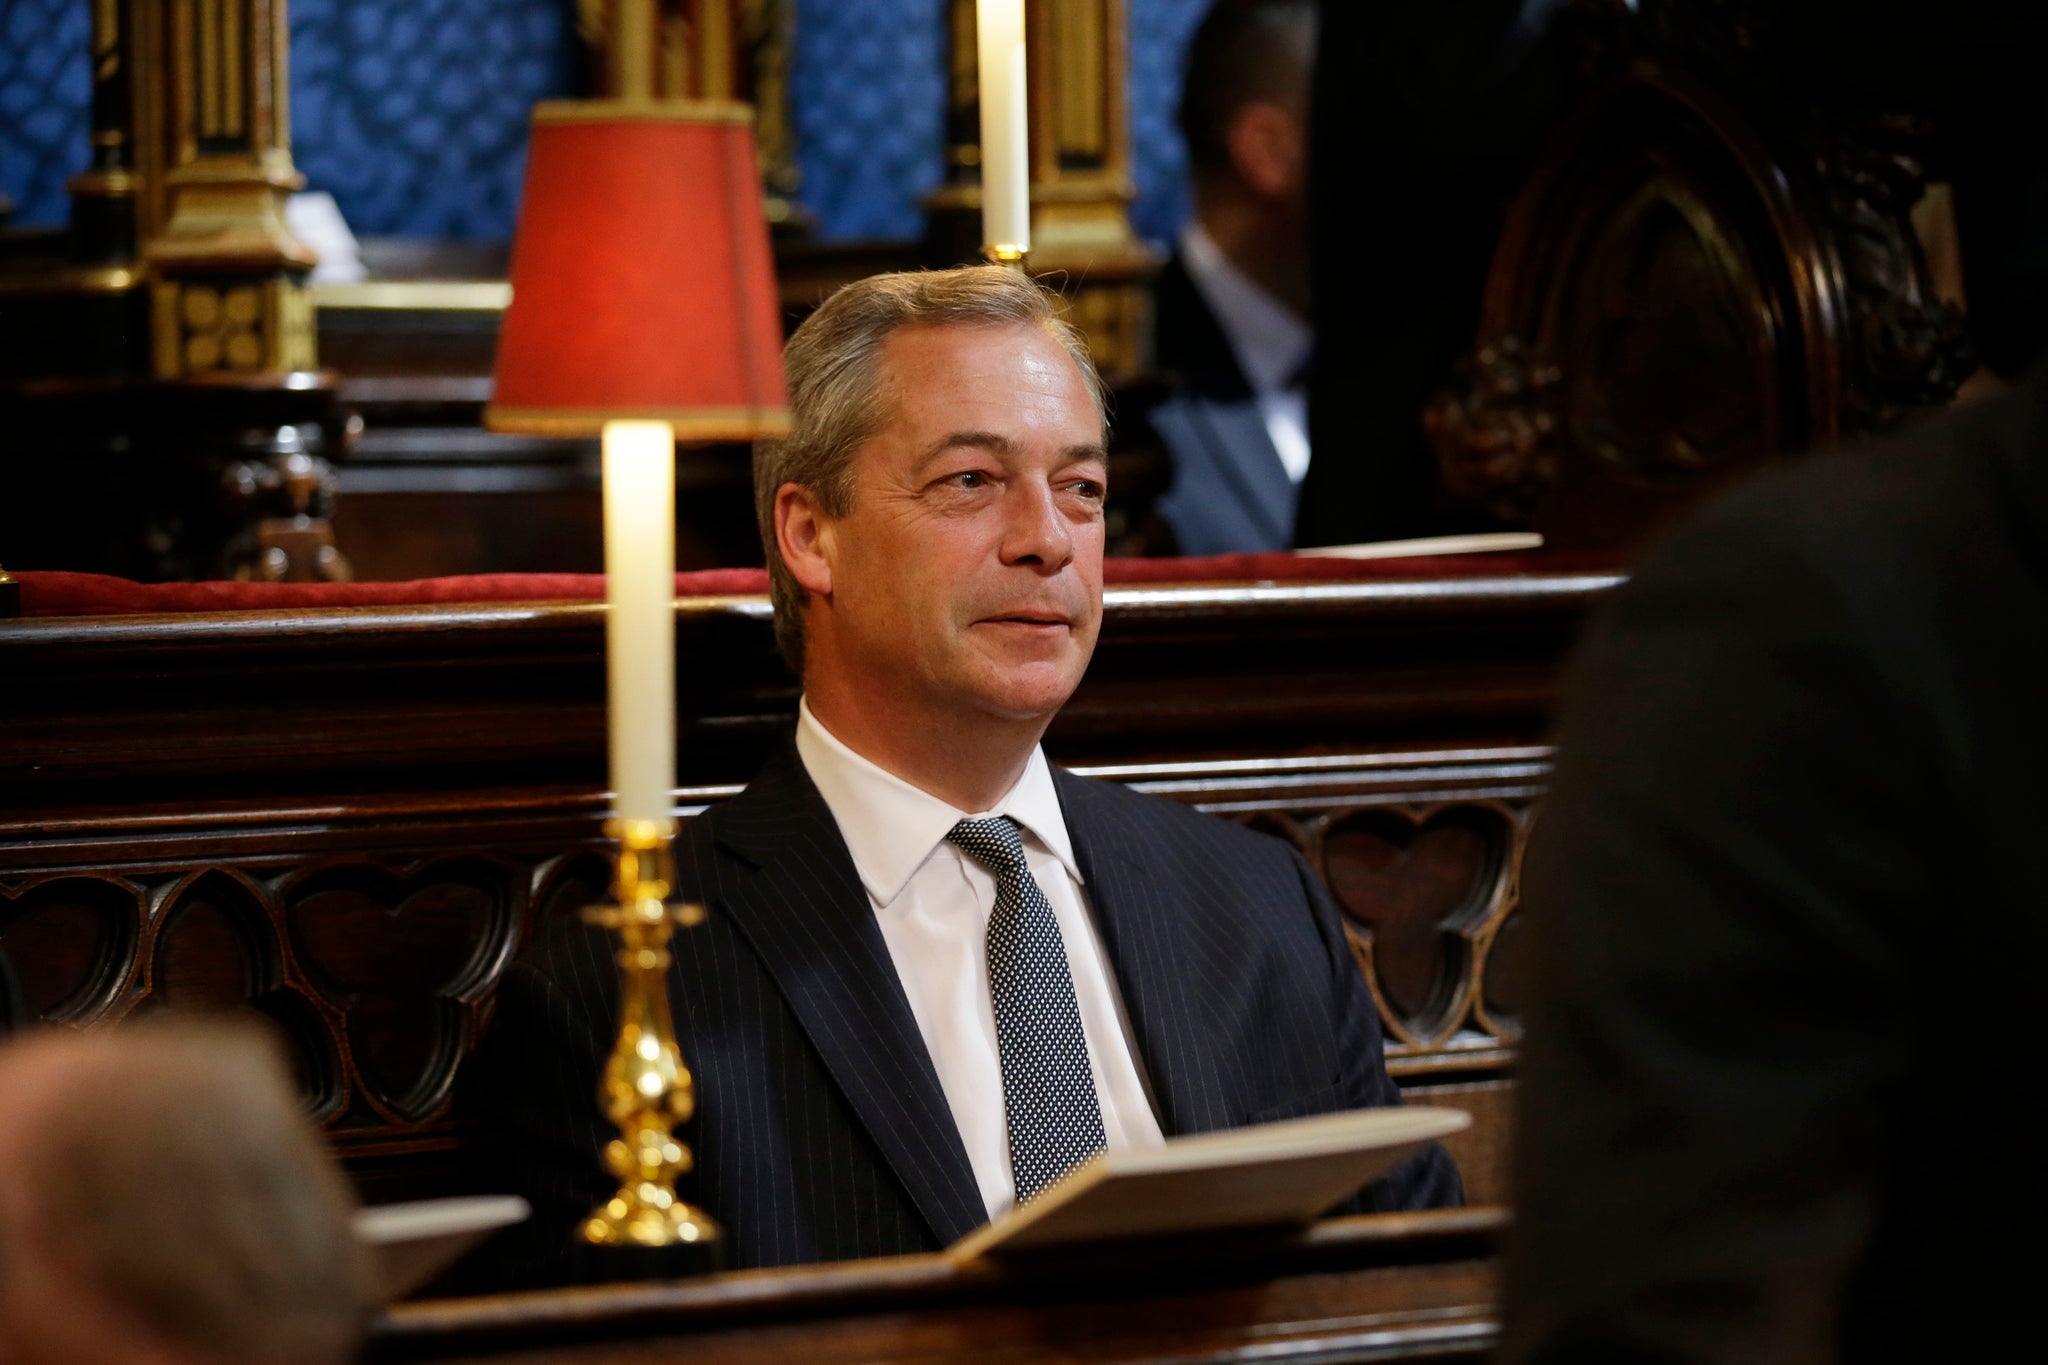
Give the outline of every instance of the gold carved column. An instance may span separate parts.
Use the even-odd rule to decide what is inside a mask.
[[[801,186],[788,93],[788,71],[793,41],[796,0],[578,0],[578,30],[594,57],[596,94],[607,97],[737,101],[753,105],[768,219],[773,226],[801,226],[802,212],[795,198]]]
[[[0,388],[31,378],[72,384],[117,386],[147,375],[149,369],[147,304],[144,273],[138,263],[137,199],[139,190],[132,113],[138,77],[128,0],[93,0],[91,7],[90,161],[66,183],[71,200],[71,226],[60,242],[32,252],[16,248],[0,253]]]
[[[221,540],[214,571],[263,580],[346,579],[351,569],[334,542],[330,519],[337,481],[328,459],[346,443],[347,422],[335,403],[334,376],[318,369],[313,308],[307,284],[316,256],[286,224],[285,201],[304,184],[290,156],[287,0],[131,0],[139,78],[134,112],[142,256],[151,277],[152,367],[191,449],[182,457],[199,467],[216,466],[220,504],[208,512]]]
[[[1060,276],[1073,313],[1105,375],[1126,376],[1144,368],[1149,280],[1157,264],[1131,227],[1129,209],[1135,194],[1131,173],[1127,88],[1127,9],[1125,0],[1026,0],[1031,161],[1032,239],[1030,266],[1034,274]],[[949,92],[946,181],[929,201],[935,250],[945,259],[970,260],[979,257],[981,207],[975,0],[948,0]]]
[[[35,566],[86,568],[144,578],[335,578],[349,573],[327,521],[336,483],[326,458],[346,443],[349,423],[336,404],[333,377],[318,370],[307,278],[315,256],[286,226],[284,202],[302,184],[290,156],[285,0],[92,0],[91,162],[69,182],[73,210],[60,257],[0,259],[0,401],[8,405],[15,518],[0,517],[0,530]]]
[[[143,279],[135,264],[138,245],[136,150],[132,124],[137,80],[132,25],[123,11],[123,0],[94,0],[91,45],[92,89],[90,166],[66,183],[72,203],[72,287],[85,291],[123,294],[139,289]]]
[[[309,371],[316,365],[312,310],[304,284],[316,257],[287,227],[283,204],[302,183],[290,155],[285,0],[142,0],[134,9],[144,64],[158,78],[144,81],[136,115],[143,188],[142,221],[145,259],[153,270],[153,359],[156,376],[167,379]]]

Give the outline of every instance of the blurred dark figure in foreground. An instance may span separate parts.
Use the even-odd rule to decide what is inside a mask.
[[[1194,180],[1195,212],[1156,284],[1156,365],[1178,381],[1174,392],[1150,413],[1153,427],[1173,458],[1174,481],[1157,506],[1181,553],[1195,555],[1291,549],[1298,487],[1309,466],[1307,367],[1312,351],[1308,249],[1308,104],[1317,23],[1315,0],[1217,0],[1189,44],[1179,116]]]
[[[1948,111],[1965,277],[1984,356],[2019,386],[1876,447],[1812,460],[1737,489],[1650,553],[1592,631],[1567,689],[1557,778],[1530,845],[1523,885],[1534,971],[1517,1118],[1517,1213],[1506,1278],[1506,1361],[1744,1362],[1994,1358],[2028,1325],[2048,1190],[2035,1115],[2045,1068],[2030,1045],[2048,928],[2040,854],[2048,811],[2048,310],[2017,307],[2048,288],[2048,183],[2043,106],[2022,69],[2036,61],[2042,18],[1968,2],[1958,7],[1788,5],[1816,45],[1827,31],[1852,41],[1870,91],[1909,89]]]
[[[1531,844],[1524,884],[1536,968],[1518,1110],[1517,1216],[1506,1289],[1508,1361],[1788,1361],[1976,1358],[2018,1327],[2038,1275],[2033,1239],[2048,1205],[2036,1112],[2045,1069],[2030,1044],[2048,929],[2040,860],[2048,794],[2048,376],[1958,413],[1890,446],[1820,459],[1740,489],[1649,555],[1590,638],[1567,694],[1558,777]]]
[[[354,1198],[301,1113],[276,1046],[255,1029],[216,1023],[156,1023],[84,1036],[51,1030],[0,1049],[0,1363],[30,1365],[106,1361],[222,1365],[322,1365],[351,1359],[375,1303],[371,1263],[349,1228]]]

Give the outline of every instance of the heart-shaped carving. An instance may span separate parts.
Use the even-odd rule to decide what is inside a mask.
[[[12,999],[0,1003],[0,1028],[9,1015],[19,1023],[47,1022],[90,1023],[111,1006],[131,972],[145,902],[138,887],[106,877],[66,875],[31,882],[13,889],[0,888],[0,978],[10,982]]]
[[[1503,1028],[1513,1028],[1525,1004],[1523,945],[1523,915],[1511,910],[1498,927],[1487,949],[1483,968],[1482,997],[1487,1013]]]
[[[482,983],[506,957],[517,921],[515,870],[488,860],[467,858],[442,861],[397,874],[372,864],[330,864],[299,879],[284,895],[291,940],[311,980],[346,1014],[348,1039],[358,1074],[372,1099],[409,1121],[423,1119],[444,1103],[457,1064],[472,1040],[474,1007]]]
[[[329,1118],[340,1109],[343,1095],[337,1049],[326,1020],[307,998],[286,981],[277,928],[264,890],[238,873],[216,868],[186,878],[160,893],[163,905],[153,945],[151,991],[140,1012],[250,1013],[276,1026],[309,1108],[316,1117]]]
[[[1488,806],[1460,806],[1441,809],[1423,819],[1402,811],[1379,809],[1356,811],[1333,820],[1324,832],[1321,851],[1324,874],[1342,911],[1366,932],[1382,1000],[1417,1039],[1436,1035],[1457,1022],[1450,1016],[1467,996],[1471,933],[1484,919],[1499,893],[1512,827],[1504,814]]]
[[[1235,817],[1247,828],[1279,838],[1294,848],[1307,852],[1309,842],[1299,824],[1288,815],[1275,811],[1257,811]]]
[[[207,874],[175,898],[157,936],[152,1003],[157,1008],[189,1012],[224,1011],[239,1009],[276,987],[281,971],[267,914],[248,889],[222,874]]]
[[[579,914],[587,907],[610,902],[613,898],[612,883],[615,869],[612,857],[594,850],[585,850],[555,859],[536,870],[533,900],[537,908],[533,928],[558,915]]]

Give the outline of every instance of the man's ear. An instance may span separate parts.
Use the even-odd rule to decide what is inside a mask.
[[[774,508],[774,521],[778,545],[782,560],[798,583],[809,593],[828,597],[832,590],[832,567],[835,547],[834,526],[809,488],[793,483],[785,483],[777,490]]]
[[[1231,162],[1240,180],[1253,191],[1267,198],[1286,196],[1296,191],[1305,173],[1306,152],[1304,131],[1297,119],[1279,104],[1254,100],[1241,106],[1230,122],[1226,136]]]

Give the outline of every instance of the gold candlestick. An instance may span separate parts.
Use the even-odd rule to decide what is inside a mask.
[[[587,922],[618,932],[621,979],[620,1032],[600,1085],[600,1107],[622,1135],[606,1147],[605,1167],[622,1182],[619,1191],[581,1226],[581,1237],[594,1245],[654,1248],[714,1241],[719,1227],[706,1214],[676,1197],[674,1181],[692,1168],[691,1153],[673,1134],[694,1113],[694,1085],[676,1041],[667,992],[668,946],[674,926],[693,927],[705,918],[701,905],[667,903],[674,886],[672,843],[677,827],[673,820],[610,820],[604,829],[620,845],[614,904],[589,907],[583,914]]]
[[[1027,248],[1013,244],[988,244],[983,247],[982,253],[985,260],[992,264],[1004,265],[1021,272],[1027,272],[1028,262],[1028,253]]]

